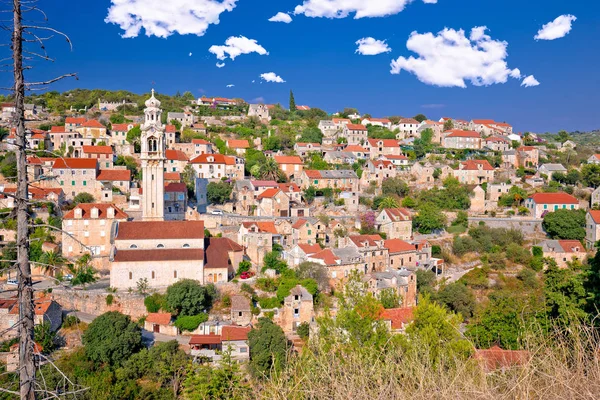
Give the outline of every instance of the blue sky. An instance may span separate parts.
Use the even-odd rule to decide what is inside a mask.
[[[197,96],[241,97],[248,101],[287,104],[290,88],[294,91],[296,102],[333,112],[346,107],[357,107],[360,112],[380,116],[396,115],[411,116],[421,112],[434,119],[444,116],[493,119],[512,123],[517,131],[589,130],[600,128],[598,106],[600,51],[600,3],[588,0],[501,0],[437,0],[437,4],[426,4],[421,0],[414,0],[401,11],[388,16],[355,19],[353,11],[345,18],[311,17],[293,13],[296,6],[307,3],[362,7],[367,12],[372,11],[369,4],[389,4],[391,8],[404,0],[264,0],[162,0],[162,3],[194,4],[203,6],[229,1],[231,10],[216,14],[221,23],[209,24],[203,35],[177,33],[182,29],[194,30],[194,24],[180,24],[165,13],[159,13],[160,26],[173,30],[168,38],[147,37],[143,28],[136,37],[122,38],[124,31],[118,24],[105,23],[111,0],[42,0],[40,4],[48,14],[51,26],[60,28],[70,36],[74,46],[72,51],[60,40],[53,40],[48,47],[56,62],[30,73],[31,80],[68,72],[78,72],[79,80],[64,81],[53,86],[56,91],[77,88],[124,89],[139,93],[149,91],[153,81],[156,91],[171,94],[188,90]],[[401,57],[420,56],[406,47],[411,32],[438,34],[445,27],[456,30],[463,29],[468,40],[472,27],[486,26],[490,41],[507,41],[507,56],[495,61],[506,62],[506,72],[518,68],[522,75],[521,79],[507,78],[505,83],[476,86],[465,78],[466,88],[437,86],[404,69],[398,74],[391,74],[390,62]],[[225,68],[216,68],[217,57],[207,50],[214,45],[223,45],[230,36],[243,36],[257,41],[269,54],[250,53],[224,60]],[[555,40],[533,40],[539,29],[561,15],[572,15],[577,18],[568,34]],[[368,37],[385,40],[392,52],[369,56],[358,54],[356,40]],[[458,64],[441,55],[434,81]],[[278,12],[292,12],[292,23],[267,21]],[[260,74],[273,72],[287,82],[283,83],[261,82]],[[153,11],[140,0],[129,0],[144,18]],[[533,87],[521,87],[522,78],[533,74],[540,85]],[[418,64],[412,72],[424,71]],[[462,69],[449,73],[461,75]]]

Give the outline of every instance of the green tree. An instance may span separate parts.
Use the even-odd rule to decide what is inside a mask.
[[[396,177],[392,178],[388,178],[382,181],[382,193],[384,196],[389,195],[396,195],[402,197],[407,196],[410,190],[407,183],[401,179]]]
[[[440,303],[448,307],[452,311],[462,316],[463,318],[468,319],[472,316],[475,310],[476,302],[475,296],[472,291],[472,290],[462,283],[454,282],[442,287],[435,296],[434,299]]]
[[[56,332],[52,331],[50,323],[46,321],[42,322],[44,323],[38,324],[34,327],[34,341],[42,347],[42,352],[46,354],[51,353],[56,347]]]
[[[444,131],[449,131],[453,129],[454,129],[454,124],[452,120],[451,119],[447,119],[444,123],[443,127]]]
[[[444,229],[446,227],[447,219],[440,209],[434,205],[429,203],[426,203],[419,207],[418,214],[413,219],[413,225],[420,233],[427,234],[431,233],[435,231]]]
[[[422,295],[431,294],[435,290],[436,282],[436,276],[434,272],[429,270],[425,270],[417,269],[416,273],[417,283],[417,292]]]
[[[250,360],[249,367],[251,372],[254,377],[259,378],[269,377],[272,373],[279,373],[285,366],[289,347],[287,339],[282,329],[271,320],[263,317],[259,319],[256,329],[251,330],[248,335],[248,339],[250,350]]]
[[[320,292],[326,291],[329,287],[329,279],[328,275],[327,268],[321,264],[306,261],[299,264],[295,269],[298,279],[311,279],[315,281],[318,285]]]
[[[221,181],[219,182],[210,182],[207,186],[207,197],[208,201],[212,204],[223,204],[230,199],[231,194],[232,190],[232,186],[229,182]]]
[[[305,143],[322,143],[323,137],[323,135],[320,129],[319,129],[315,126],[305,128],[302,132],[302,134],[298,142]]]
[[[563,143],[571,139],[570,135],[566,132],[566,131],[563,130],[559,131],[556,137],[556,138],[558,142]]]
[[[216,297],[217,293],[215,286],[211,284],[203,286],[197,281],[189,279],[183,279],[173,284],[167,288],[165,299],[165,304],[168,310],[176,315],[191,316],[198,315],[207,310],[212,306],[213,301]]]
[[[594,164],[587,164],[582,166],[581,170],[582,180],[585,185],[590,187],[597,188],[600,184],[600,165]]]
[[[111,366],[120,366],[132,355],[142,349],[142,341],[141,330],[138,325],[131,321],[130,317],[117,312],[107,312],[94,319],[83,335],[82,341],[85,349],[85,354],[92,361],[107,364]]]
[[[290,90],[289,105],[289,111],[292,112],[296,111],[297,110],[295,100],[294,95],[292,90]]]
[[[560,209],[553,212],[547,213],[544,217],[542,226],[548,235],[553,239],[576,240],[582,241],[585,237],[585,216],[586,214],[584,210],[574,210]]]
[[[316,189],[314,186],[310,185],[309,187],[305,189],[302,196],[305,201],[309,204],[312,204],[316,196]]]
[[[600,307],[600,251],[596,251],[594,257],[589,260],[589,269],[585,276],[584,284],[585,288],[589,295],[586,309],[591,316],[598,314]],[[596,250],[600,243],[595,244]]]
[[[76,286],[80,285],[84,287],[88,284],[96,282],[96,272],[91,263],[92,259],[89,254],[84,254],[76,261],[75,265],[70,265],[69,270],[73,276],[71,281],[72,285]]]
[[[379,299],[382,305],[385,309],[389,309],[396,308],[400,306],[402,302],[402,296],[398,294],[394,288],[386,288],[381,291],[379,295]]]
[[[65,264],[66,260],[59,251],[55,250],[50,252],[44,252],[40,258],[39,263],[43,264],[42,267],[45,271],[47,273],[51,271],[54,273],[60,272],[62,266]]]
[[[547,259],[547,268],[544,274],[544,291],[546,302],[546,313],[549,318],[566,327],[584,321],[588,316],[585,310],[589,297],[584,282],[586,275],[580,271],[570,268],[562,269],[557,266],[555,260]]]
[[[399,204],[397,200],[393,197],[388,196],[381,199],[382,200],[378,202],[378,209],[380,210],[394,208],[398,208]]]
[[[157,313],[162,309],[166,309],[165,299],[165,295],[158,293],[153,293],[153,294],[144,298],[144,304],[148,313]]]
[[[128,143],[136,145],[136,143],[139,147],[140,143],[141,135],[141,130],[140,126],[136,126],[127,132],[126,139]]]
[[[277,251],[272,251],[267,253],[266,253],[263,259],[263,270],[269,269],[273,269],[278,273],[283,273],[288,267],[286,263],[281,258],[281,253]]]
[[[78,205],[76,204],[85,203],[94,203],[95,199],[93,195],[89,193],[85,192],[79,192],[73,199],[73,204]]]
[[[283,176],[283,173],[279,167],[276,161],[272,158],[267,158],[264,162],[260,164],[259,173],[259,178],[265,180],[269,180],[280,181]]]
[[[420,123],[428,119],[427,118],[424,114],[418,114],[413,117],[413,119],[417,120]]]

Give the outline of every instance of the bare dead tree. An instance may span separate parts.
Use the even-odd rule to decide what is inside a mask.
[[[34,12],[41,13],[45,20],[45,15],[32,1],[24,2],[20,0],[12,0],[13,21],[11,45],[12,53],[14,82],[13,91],[15,106],[15,111],[13,119],[16,139],[17,183],[15,202],[17,225],[16,245],[17,249],[17,265],[19,317],[18,329],[19,345],[19,394],[21,399],[32,400],[36,398],[36,390],[40,388],[36,382],[36,360],[34,352],[34,303],[32,275],[29,257],[28,194],[27,157],[26,150],[27,146],[25,126],[25,96],[26,90],[31,90],[37,87],[42,88],[65,77],[75,75],[69,74],[54,78],[44,82],[26,83],[24,75],[24,70],[32,67],[24,65],[24,61],[33,59],[50,60],[45,50],[44,41],[52,37],[43,37],[39,32],[57,34],[66,38],[70,44],[68,37],[55,29],[36,24],[29,25],[24,23],[23,12]],[[36,43],[40,48],[41,52],[35,52],[24,49],[24,43]]]

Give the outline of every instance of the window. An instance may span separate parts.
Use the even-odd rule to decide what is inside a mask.
[[[243,316],[243,312],[241,310],[239,313],[238,311],[238,316],[241,317]]]
[[[153,270],[151,273],[151,278],[154,279],[155,279],[155,273]]]
[[[175,269],[174,273],[174,277],[176,280],[177,276],[177,272]]]
[[[181,247],[186,248],[190,248],[190,245],[186,243],[187,244],[185,244]]]
[[[138,248],[137,245],[133,244],[128,248],[133,249],[137,249]]]
[[[294,309],[294,316],[297,317],[299,316],[299,309]]]
[[[83,181],[83,186],[87,186],[87,181]]]
[[[72,181],[72,186],[75,186],[75,181]]]
[[[240,347],[239,350],[240,353],[246,353],[248,349],[246,348],[248,347]]]
[[[163,248],[166,247],[162,244],[159,244],[158,243],[157,248]]]
[[[132,272],[129,272],[129,279],[132,280]]]

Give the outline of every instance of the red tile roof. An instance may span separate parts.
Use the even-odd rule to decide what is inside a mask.
[[[585,249],[580,241],[574,240],[558,240],[558,241],[564,252],[568,253],[572,253],[585,252]]]
[[[589,213],[595,223],[600,223],[600,210],[589,210]]]
[[[205,263],[204,268],[221,268],[228,269],[231,264],[229,256],[229,252],[243,252],[245,248],[232,240],[227,238],[216,238],[214,237],[205,239]]]
[[[226,141],[227,146],[231,149],[246,149],[250,147],[248,140],[241,139],[237,140],[235,139],[231,139]]]
[[[100,146],[96,145],[92,146],[84,145],[82,148],[84,153],[91,154],[108,154],[112,155],[113,151],[111,146]]]
[[[221,336],[219,335],[214,334],[210,334],[208,335],[192,335],[189,340],[189,345],[208,345],[212,344],[216,345],[221,343]]]
[[[462,170],[479,170],[481,166],[481,168],[486,171],[493,171],[494,169],[491,165],[487,160],[468,160],[466,161],[461,163],[463,167]]]
[[[275,161],[279,164],[298,164],[302,165],[303,163],[302,159],[298,156],[274,156]]]
[[[576,198],[566,193],[560,192],[558,193],[539,193],[533,194],[530,198],[537,204],[579,204],[579,202]]]
[[[179,261],[201,261],[204,257],[204,249],[184,248],[179,249],[155,249],[117,250],[114,258],[114,262],[142,262]]]
[[[303,219],[302,218],[298,220],[292,225],[293,230],[294,229],[299,229],[304,225],[311,222],[307,221],[309,220]]]
[[[305,168],[304,172],[308,178],[313,179],[320,179],[321,177],[321,172],[317,170],[306,170]]]
[[[145,322],[162,325],[169,325],[173,316],[169,313],[149,313],[146,318]]]
[[[167,181],[177,181],[177,182],[181,181],[181,174],[178,172],[165,172],[164,175],[164,180]]]
[[[474,358],[480,362],[483,369],[489,372],[498,369],[502,369],[527,363],[531,356],[530,351],[520,350],[504,350],[497,346],[491,348],[486,350],[480,349],[475,350]]]
[[[93,119],[85,122],[81,125],[82,127],[97,128],[104,128],[105,130],[105,126],[101,124],[98,120]]]
[[[323,260],[325,264],[330,266],[337,265],[337,261],[341,260],[333,253],[331,249],[325,249],[323,250],[310,256],[310,258]]]
[[[317,143],[299,142],[298,143],[297,141],[296,146],[301,147],[308,147],[309,144],[313,146],[311,147],[317,147],[315,148],[321,147],[321,144]]]
[[[301,192],[301,191],[297,184],[293,183],[282,183],[278,185],[281,190],[286,193],[290,193],[291,192],[296,193]]]
[[[383,210],[392,221],[409,221],[413,219],[409,210],[405,208],[387,208]]]
[[[221,341],[244,341],[248,339],[248,334],[252,329],[249,327],[227,326],[223,326],[221,334]]]
[[[480,134],[474,131],[468,131],[456,129],[455,129],[448,131],[451,132],[451,133],[445,137],[462,137],[477,138],[481,138]]]
[[[394,166],[392,162],[388,160],[373,160],[375,161],[371,161],[372,165],[376,168],[379,168],[380,166],[386,168],[393,168]]]
[[[369,151],[359,145],[349,145],[344,148],[344,151],[349,152],[355,152],[368,153]]]
[[[167,239],[204,239],[204,221],[134,221],[132,222],[122,222],[119,224],[115,240],[144,240]]]
[[[190,163],[195,164],[218,164],[235,165],[235,158],[227,156],[220,154],[202,154],[195,158],[190,161]],[[213,160],[209,162],[209,158]]]
[[[97,159],[68,158],[57,158],[53,165],[53,169],[97,169]]]
[[[381,315],[381,319],[391,321],[391,328],[394,330],[403,329],[404,325],[409,323],[414,320],[414,307],[402,307],[404,308],[385,309]]]
[[[65,133],[66,131],[64,126],[52,126],[50,130],[51,133]]]
[[[351,121],[350,119],[340,118],[332,118],[332,121],[334,124],[337,123],[345,122],[350,123]]]
[[[42,297],[35,300],[34,303],[34,311],[36,315],[42,315],[46,314],[51,305],[55,302],[48,297]],[[14,315],[19,314],[19,306],[18,302],[10,309],[9,314]]]
[[[302,250],[304,253],[308,255],[317,253],[321,251],[322,250],[319,244],[315,244],[311,245],[307,244],[298,244],[298,245]]]
[[[65,119],[65,123],[68,124],[72,124],[81,125],[85,123],[86,122],[86,118],[82,117],[68,117]]]
[[[347,124],[347,126],[348,130],[361,131],[367,131],[367,129],[364,125],[360,124]]]
[[[254,180],[250,182],[252,183],[252,184],[255,188],[258,187],[271,187],[275,188],[279,186],[277,182],[276,181],[268,180]]]
[[[126,132],[127,132],[130,130],[129,126],[134,126],[132,127],[138,126],[138,124],[128,123],[124,123],[122,124],[112,124],[112,126],[111,131]]]
[[[275,226],[273,221],[268,221],[270,222],[243,222],[242,224],[246,229],[250,229],[252,226],[256,226],[258,230],[258,232],[263,233],[269,233],[276,234],[278,233]]]
[[[75,219],[75,209],[82,209],[82,219],[92,219],[91,212],[93,208],[98,209],[98,215],[97,219],[108,219],[108,209],[113,207],[114,211],[114,219],[127,219],[128,215],[123,211],[117,207],[113,204],[99,203],[80,203],[73,209],[66,213],[63,219]]]
[[[203,145],[212,144],[208,141],[203,139],[193,139],[192,142],[193,144],[198,145]]]
[[[364,247],[364,243],[366,242],[369,247],[377,246],[376,245],[375,241],[381,241],[382,239],[380,235],[376,234],[372,235],[359,235],[349,236],[349,238],[356,246],[360,248]]]
[[[262,192],[257,198],[257,199],[270,198],[274,198],[280,191],[280,189],[278,188],[269,188]]]
[[[384,241],[384,246],[388,249],[390,254],[393,253],[400,253],[412,251],[416,252],[416,247],[412,244],[400,239],[389,239]]]
[[[131,171],[126,169],[104,169],[99,171],[99,173],[96,179],[99,181],[127,181],[125,182],[131,181]]]
[[[164,189],[166,193],[187,193],[187,187],[185,183],[176,182],[176,183],[173,182],[165,184],[165,189]]]
[[[368,139],[368,142],[371,147],[378,147],[380,142],[382,145],[382,147],[389,147],[396,148],[400,147],[400,146],[397,140],[393,139]]]
[[[167,149],[165,153],[167,160],[185,161],[189,160],[185,153],[184,152],[179,150]]]
[[[403,118],[399,120],[399,124],[421,124],[418,121],[412,118]]]
[[[473,123],[476,124],[495,124],[495,121],[490,119],[483,119],[479,120],[479,119],[477,120],[473,120]]]

